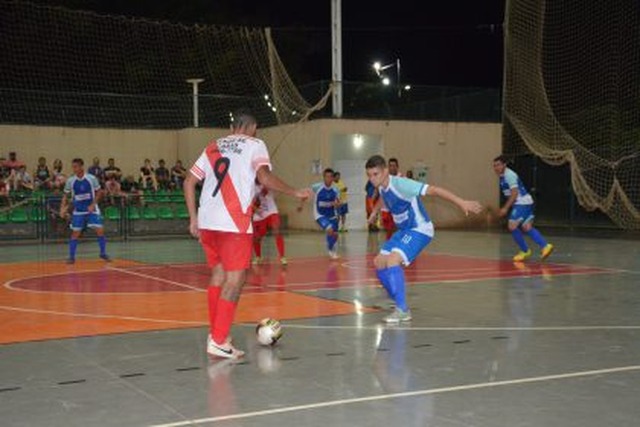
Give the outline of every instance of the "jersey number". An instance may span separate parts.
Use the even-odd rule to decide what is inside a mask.
[[[225,157],[221,157],[216,160],[213,168],[214,174],[218,181],[216,186],[213,192],[213,197],[216,197],[219,192],[224,181],[228,174],[230,163],[230,159]]]

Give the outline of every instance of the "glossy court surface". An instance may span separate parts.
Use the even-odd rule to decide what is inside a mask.
[[[129,426],[164,425],[291,426],[603,426],[637,426],[640,415],[640,244],[634,239],[550,234],[558,249],[547,262],[510,263],[515,247],[507,233],[439,231],[436,240],[407,272],[413,322],[391,328],[381,324],[390,304],[376,280],[371,261],[383,236],[352,232],[340,236],[340,261],[330,261],[323,252],[323,236],[317,233],[292,234],[286,238],[289,266],[284,268],[274,261],[252,267],[233,329],[234,343],[249,354],[240,362],[211,360],[205,355],[206,325],[206,285],[209,273],[197,242],[190,240],[110,242],[111,265],[97,260],[97,246],[92,240],[81,243],[77,265],[65,265],[66,245],[0,245],[0,412],[3,426]],[[266,316],[282,320],[286,334],[275,348],[258,347],[254,338],[254,322]],[[265,241],[267,256],[273,258],[273,241]]]

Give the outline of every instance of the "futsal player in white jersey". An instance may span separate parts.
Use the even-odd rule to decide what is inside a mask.
[[[232,135],[210,142],[191,169],[184,183],[185,198],[190,217],[190,233],[200,240],[212,273],[208,288],[208,297],[210,332],[207,348],[209,355],[226,358],[237,358],[243,356],[244,352],[235,348],[231,343],[229,335],[241,291],[246,279],[246,271],[250,264],[252,247],[252,205],[255,195],[255,178],[267,188],[304,200],[312,195],[309,189],[296,190],[272,173],[269,155],[264,142],[256,137],[257,122],[253,115],[245,111],[240,111],[233,114]],[[196,184],[204,180],[198,209],[196,205]]]
[[[256,201],[254,205],[253,223],[254,233],[253,245],[255,256],[253,263],[259,265],[262,261],[262,241],[268,230],[271,230],[274,236],[279,257],[281,264],[286,266],[287,262],[285,255],[284,237],[280,234],[280,228],[281,222],[280,217],[273,193],[257,182],[256,187]]]
[[[493,167],[494,171],[499,177],[499,184],[500,190],[506,200],[499,212],[500,218],[509,215],[508,228],[520,250],[513,258],[514,262],[523,262],[531,256],[532,252],[525,241],[523,233],[529,236],[540,248],[540,257],[543,261],[553,252],[554,246],[546,241],[542,234],[533,226],[534,218],[534,201],[524,184],[517,174],[507,166],[507,157],[500,155],[493,160]]]
[[[407,266],[417,258],[420,253],[431,241],[434,235],[434,226],[421,200],[426,195],[442,198],[458,206],[466,214],[479,213],[483,207],[477,202],[462,199],[446,189],[397,176],[392,175],[383,156],[375,155],[367,161],[365,167],[370,182],[378,188],[380,195],[393,218],[397,231],[387,240],[374,260],[377,275],[382,285],[395,303],[395,311],[383,320],[388,323],[396,323],[410,321],[412,317],[406,299],[405,275],[402,266]],[[371,215],[369,221],[374,221],[375,215]]]

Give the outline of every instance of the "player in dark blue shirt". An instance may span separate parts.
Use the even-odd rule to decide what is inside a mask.
[[[338,258],[336,247],[335,248],[338,238],[339,221],[336,208],[340,205],[340,191],[334,183],[334,171],[328,167],[323,173],[323,181],[312,185],[311,187],[314,193],[314,199],[313,203],[314,213],[314,218],[320,227],[326,231],[327,248],[330,258],[334,259]]]
[[[85,227],[96,229],[100,251],[100,257],[106,261],[110,261],[109,257],[106,253],[106,239],[104,235],[104,230],[103,223],[98,203],[103,194],[97,178],[90,174],[85,173],[84,168],[84,163],[82,159],[76,158],[72,162],[73,175],[66,182],[60,210],[62,217],[68,217],[68,199],[71,198],[71,202],[73,206],[73,210],[70,227],[72,231],[69,247],[69,256],[67,263],[71,264],[75,263],[75,257],[78,243],[78,239]]]

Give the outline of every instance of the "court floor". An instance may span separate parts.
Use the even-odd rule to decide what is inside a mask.
[[[286,237],[289,266],[283,267],[273,260],[275,250],[272,239],[264,242],[269,263],[252,267],[233,328],[234,344],[248,352],[242,361],[210,360],[205,353],[206,327],[206,285],[209,275],[198,243],[190,239],[117,242],[108,243],[114,263],[106,264],[97,259],[97,244],[90,240],[80,243],[78,263],[66,266],[66,245],[0,245],[0,425],[5,426],[357,426],[638,426],[640,417],[640,247],[637,239],[602,237],[592,233],[549,235],[558,249],[547,262],[510,263],[515,247],[507,232],[439,231],[430,248],[407,271],[408,297],[414,317],[412,323],[386,327],[380,322],[390,305],[376,279],[371,260],[384,235],[351,232],[340,235],[341,260],[331,262],[325,254],[323,236],[318,233],[294,233]],[[281,342],[271,349],[255,344],[255,323],[266,316],[282,320],[285,333]]]

